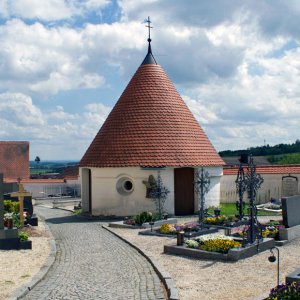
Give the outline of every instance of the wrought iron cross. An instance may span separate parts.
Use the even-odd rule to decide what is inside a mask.
[[[201,167],[201,171],[197,170],[195,175],[196,179],[194,182],[195,187],[198,194],[199,217],[199,222],[200,226],[202,226],[204,221],[204,214],[205,198],[205,194],[207,194],[210,188],[210,182],[209,173],[202,168]]]
[[[244,217],[243,208],[244,210],[244,205],[243,196],[247,188],[247,186],[245,180],[245,176],[243,166],[241,162],[240,165],[235,183],[236,183],[236,189],[239,196],[239,200],[237,202],[237,207],[239,214],[239,218],[240,220]]]
[[[257,191],[261,186],[264,181],[264,180],[261,175],[256,173],[256,166],[253,161],[253,157],[251,156],[250,155],[250,160],[247,170],[248,168],[248,172],[245,175],[245,183],[249,198],[251,200],[255,201]]]

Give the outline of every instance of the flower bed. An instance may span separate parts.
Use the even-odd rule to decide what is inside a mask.
[[[259,241],[259,246],[256,242],[250,245],[242,247],[240,242],[236,241],[231,237],[216,235],[206,235],[198,238],[186,241],[185,245],[181,246],[175,246],[164,245],[164,252],[169,254],[182,255],[199,259],[203,259],[223,261],[236,261],[255,255],[260,252],[273,248],[275,245],[274,239],[266,238]]]
[[[283,299],[281,300],[287,299],[285,300],[292,299],[300,299],[300,282],[293,282],[285,285],[286,284],[279,285],[271,290],[268,298],[264,299],[267,300],[276,300]]]
[[[271,221],[265,224],[261,224],[261,234],[263,238],[274,238],[275,240],[279,240],[279,230],[285,228],[284,225],[280,224],[281,223],[276,221],[274,222]],[[249,225],[246,225],[242,226],[236,227],[231,230],[231,235],[235,237],[242,237],[242,238],[247,236],[248,228],[249,230]]]
[[[206,217],[204,220],[204,224],[208,225],[209,226],[216,226],[222,228],[226,227],[230,227],[230,228],[242,225],[246,223],[248,221],[246,220],[239,220],[237,217],[233,216],[228,216],[220,215],[222,216]]]
[[[188,248],[198,249],[211,252],[228,253],[229,249],[241,247],[241,243],[236,241],[231,237],[226,236],[218,234],[211,234],[209,235],[204,235],[199,237],[192,240],[188,240],[185,242]]]

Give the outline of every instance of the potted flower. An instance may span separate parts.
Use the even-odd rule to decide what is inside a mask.
[[[13,213],[5,213],[4,216],[4,226],[8,228],[8,229],[12,229],[13,227]]]

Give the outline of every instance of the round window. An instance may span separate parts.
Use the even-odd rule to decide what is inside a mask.
[[[127,180],[125,182],[124,180],[123,186],[126,191],[131,191],[133,188],[133,183],[131,181]]]
[[[127,195],[133,192],[134,188],[133,182],[131,178],[127,177],[120,177],[122,178],[118,179],[116,186],[117,191],[122,195]]]

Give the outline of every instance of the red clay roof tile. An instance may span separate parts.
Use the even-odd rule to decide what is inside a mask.
[[[131,80],[86,152],[80,162],[80,167],[120,167],[130,166],[153,167],[170,166],[174,167],[191,166],[221,166],[225,164],[214,148],[202,129],[161,67],[155,64],[141,65]]]
[[[260,174],[300,174],[300,165],[268,165],[262,166],[262,165],[256,167],[256,172]],[[223,174],[226,175],[236,175],[238,171],[238,167],[225,166],[223,169]]]

